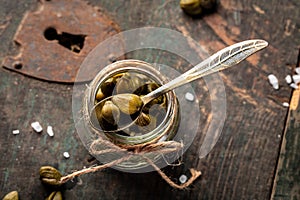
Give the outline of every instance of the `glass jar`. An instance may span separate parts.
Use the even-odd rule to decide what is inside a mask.
[[[171,80],[181,74],[173,68],[166,65],[158,64],[151,64],[137,60],[122,60],[103,67],[96,67],[100,71],[88,85],[80,83],[76,83],[73,88],[72,105],[73,117],[77,133],[86,149],[98,160],[103,164],[112,162],[128,156],[131,158],[112,167],[118,170],[134,173],[141,173],[155,170],[144,157],[146,157],[156,164],[160,168],[164,167],[176,161],[189,148],[197,133],[199,126],[200,113],[198,100],[191,84],[187,84],[165,94],[167,101],[164,117],[158,125],[152,130],[141,135],[127,136],[113,133],[111,134],[104,133],[99,126],[92,121],[94,117],[92,112],[95,107],[95,99],[99,86],[110,77],[122,72],[131,71],[135,73],[140,73],[150,78],[155,82],[161,85]],[[166,153],[167,150],[174,149],[174,146],[162,146],[158,148],[163,151],[150,151],[137,154],[135,150],[140,150],[140,147],[147,145],[153,145],[161,144],[162,140],[165,143],[177,143],[183,147],[179,151],[175,151],[170,153]],[[78,75],[78,80],[86,76],[86,73],[94,73],[96,65],[86,61]],[[186,94],[193,95],[196,99],[192,100],[186,98]]]
[[[144,75],[153,81],[160,85],[167,83],[169,80],[150,64],[139,60],[123,60],[111,64],[107,66],[98,73],[89,85],[85,93],[82,112],[83,112],[84,120],[85,125],[89,132],[91,132],[93,136],[93,140],[97,140],[98,137],[111,142],[118,146],[123,147],[125,146],[129,149],[134,149],[139,145],[151,144],[160,141],[172,140],[177,131],[180,119],[180,111],[178,101],[174,91],[171,91],[165,94],[166,100],[166,112],[160,123],[152,130],[146,133],[135,136],[128,136],[115,133],[105,133],[97,123],[96,117],[94,112],[96,95],[99,88],[104,82],[120,73],[132,73]],[[124,171],[133,170],[141,170],[149,165],[146,161],[137,155],[127,161],[117,165],[116,167]],[[119,153],[113,153],[93,155],[102,162],[106,163],[118,159],[127,154],[125,153]],[[100,151],[110,147],[103,143],[101,144],[93,145],[93,149],[91,153]],[[156,162],[161,156],[157,153],[148,153],[147,157]]]

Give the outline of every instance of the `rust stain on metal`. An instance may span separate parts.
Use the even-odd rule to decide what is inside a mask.
[[[93,7],[86,2],[81,0],[53,0],[51,1],[42,1],[36,11],[27,13],[24,17],[18,29],[14,38],[15,43],[19,46],[19,54],[16,56],[9,56],[4,59],[3,66],[8,69],[36,78],[49,81],[67,83],[74,83],[77,72],[83,60],[90,51],[99,43],[109,37],[118,33],[119,31],[117,24],[104,14],[97,8]],[[87,81],[93,78],[93,74],[98,72],[92,72],[76,81]],[[107,64],[112,63],[112,58],[107,55]]]

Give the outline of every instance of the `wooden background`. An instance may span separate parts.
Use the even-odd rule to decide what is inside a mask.
[[[194,19],[184,14],[179,7],[179,1],[166,0],[142,1],[137,0],[121,1],[110,0],[89,1],[92,6],[98,6],[118,24],[122,31],[145,26],[154,26],[170,28],[194,39],[211,53],[231,44],[251,38],[259,38],[267,40],[270,44],[268,48],[240,64],[241,68],[236,68],[220,73],[225,85],[227,104],[227,114],[221,137],[214,148],[206,158],[198,159],[199,142],[201,138],[201,132],[205,132],[210,119],[209,94],[203,81],[192,83],[198,96],[201,113],[199,133],[190,148],[183,156],[183,164],[178,167],[168,167],[162,170],[176,182],[181,174],[188,174],[188,169],[192,167],[202,171],[202,175],[189,189],[177,190],[172,188],[155,172],[140,174],[125,173],[110,169],[80,177],[82,182],[74,187],[69,185],[63,192],[65,199],[272,199],[300,199],[300,158],[299,154],[300,148],[299,129],[300,125],[299,90],[293,91],[284,81],[285,76],[292,73],[297,61],[298,50],[300,46],[300,2],[296,0],[273,0],[267,1],[251,0],[220,0],[216,12],[201,18]],[[50,193],[39,181],[38,169],[43,165],[48,164],[56,166],[61,172],[65,174],[92,164],[90,157],[76,133],[72,116],[71,104],[72,85],[56,84],[33,79],[1,68],[0,79],[0,108],[1,112],[0,129],[0,198],[10,191],[17,190],[21,199],[43,199]],[[19,1],[15,0],[1,0],[0,5],[0,62],[5,56],[17,54],[18,50],[13,41],[13,37],[26,11],[34,11],[38,6],[38,2],[34,0]],[[150,61],[154,59],[157,63],[168,63],[170,56],[151,57],[148,50],[129,54],[126,56]],[[45,127],[49,124],[54,127],[55,137],[51,139],[46,133],[38,134],[31,129],[30,123],[37,120]],[[272,72],[279,78],[281,88],[275,91],[269,84],[266,76]],[[181,60],[173,62],[175,68],[181,71],[186,71],[188,67],[184,67]],[[293,107],[288,109],[282,106],[282,102],[289,102],[292,98]],[[67,160],[61,155],[65,151],[70,152],[71,157]],[[11,133],[15,129],[19,129],[21,133],[15,136]]]

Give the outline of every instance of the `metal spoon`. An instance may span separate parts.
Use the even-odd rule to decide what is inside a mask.
[[[99,102],[96,106],[102,104],[106,101],[110,100],[124,113],[128,114],[128,116],[133,114],[136,116],[130,123],[124,124],[118,124],[117,130],[101,130],[107,132],[115,132],[123,130],[129,127],[134,124],[141,112],[144,106],[154,99],[165,93],[178,87],[191,82],[202,77],[213,73],[219,71],[226,69],[237,64],[251,55],[260,50],[268,46],[267,42],[263,40],[247,40],[230,46],[223,49],[219,51],[213,55],[189,70],[183,74],[146,95],[141,97],[137,95],[133,94],[119,94],[111,96]]]

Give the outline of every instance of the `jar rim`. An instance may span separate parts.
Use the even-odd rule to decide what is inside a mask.
[[[123,71],[130,71],[139,72],[143,74],[151,77],[152,79],[160,84],[164,84],[168,81],[167,77],[162,74],[149,63],[143,61],[131,59],[128,59],[115,62],[107,66],[97,74],[91,83],[88,91],[87,106],[87,111],[89,116],[91,116],[91,110],[94,106],[94,103],[97,91],[101,83],[114,75]],[[129,145],[133,145],[144,144],[157,141],[162,137],[168,133],[160,130],[166,129],[166,126],[168,126],[168,121],[173,120],[172,117],[174,114],[173,108],[177,105],[175,91],[171,91],[165,94],[167,99],[167,106],[166,113],[162,122],[158,125],[152,130],[142,135],[134,136],[124,136],[116,133],[112,133],[106,134],[101,130],[94,125],[91,120],[89,122],[97,132],[99,132],[112,140],[118,144]]]

